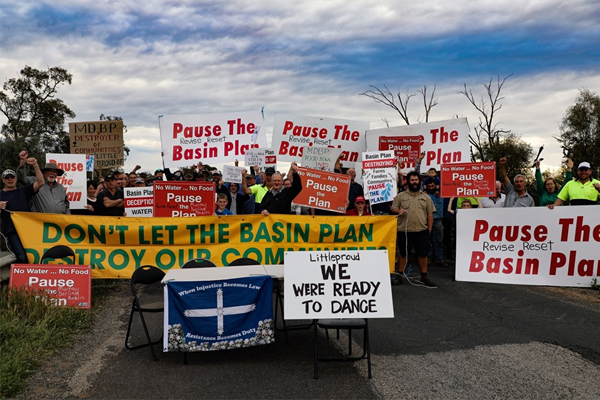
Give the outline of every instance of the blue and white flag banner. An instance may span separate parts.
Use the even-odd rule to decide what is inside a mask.
[[[232,349],[274,343],[272,296],[272,278],[268,276],[252,276],[242,278],[214,281],[180,282],[168,282],[165,288],[165,327],[163,348],[164,352],[186,351],[190,352]]]

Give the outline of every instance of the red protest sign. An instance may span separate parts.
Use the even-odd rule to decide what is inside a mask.
[[[10,288],[25,288],[39,294],[40,298],[49,300],[51,305],[74,307],[78,308],[89,309],[91,305],[91,267],[80,265],[42,265],[12,264],[10,274]]]
[[[154,182],[154,217],[188,217],[213,215],[215,211],[215,184],[211,182]]]
[[[479,163],[470,163],[442,164],[440,167],[440,197],[487,197],[495,195],[496,167],[495,162],[483,162]]]
[[[342,213],[346,213],[346,202],[352,177],[348,175],[333,173],[313,169],[298,167],[298,173],[302,180],[302,185],[303,189],[293,202],[299,205]]]
[[[421,150],[421,143],[422,141],[420,136],[383,136],[379,138],[379,151],[393,151],[396,158],[401,169],[412,168],[415,166],[415,160],[419,157]]]

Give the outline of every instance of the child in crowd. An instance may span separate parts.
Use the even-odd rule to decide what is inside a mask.
[[[472,200],[470,200],[475,198],[459,198],[459,200],[462,200],[461,204],[459,205],[459,209],[469,209],[473,208]],[[453,214],[459,210],[453,210],[452,207],[454,197],[452,197],[449,202],[447,211],[452,214]]]
[[[228,203],[228,198],[226,194],[222,193],[218,193],[217,196],[217,209],[215,213],[215,215],[233,215],[231,211],[226,208]]]
[[[355,207],[357,208],[347,211],[346,215],[367,216],[372,215],[366,206],[366,201],[364,197],[362,196],[357,196],[355,200]]]

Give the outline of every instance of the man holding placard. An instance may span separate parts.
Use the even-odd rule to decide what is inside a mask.
[[[429,251],[429,238],[433,225],[433,215],[435,208],[430,197],[420,191],[421,185],[421,179],[419,174],[415,171],[410,171],[407,175],[408,187],[408,191],[401,192],[394,199],[391,210],[392,214],[399,214],[398,223],[398,236],[397,245],[399,253],[398,262],[398,274],[403,275],[407,262],[410,249],[414,246],[418,263],[421,273],[420,283],[425,286],[432,287],[436,287],[436,284],[430,280],[427,275],[427,258]]]

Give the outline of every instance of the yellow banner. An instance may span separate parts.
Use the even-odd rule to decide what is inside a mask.
[[[285,251],[340,250],[388,250],[391,272],[394,268],[396,237],[396,218],[392,216],[344,216],[336,217],[320,216],[270,215],[266,217],[261,215],[193,217],[189,218],[146,218],[85,216],[14,212],[12,217],[30,262],[38,264],[44,251],[56,245],[67,245],[76,252],[76,265],[92,265],[92,278],[130,278],[134,270],[142,265],[154,265],[164,270],[178,268],[191,258],[207,258],[219,266],[225,266],[237,258],[248,257],[266,265],[283,263]]]

